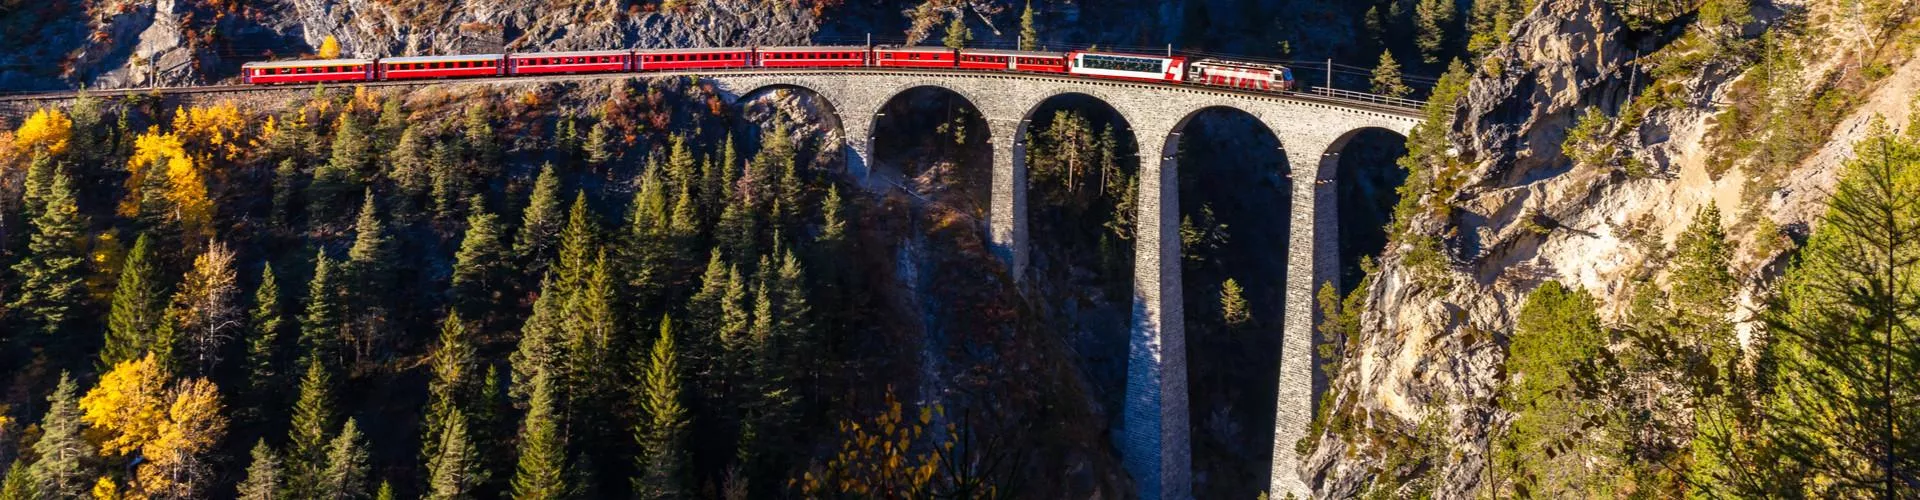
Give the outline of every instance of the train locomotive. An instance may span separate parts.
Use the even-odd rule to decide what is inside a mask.
[[[802,46],[784,47],[625,50],[553,52],[253,62],[242,65],[242,78],[246,84],[265,85],[311,83],[427,80],[462,78],[768,68],[817,69],[860,68],[936,69],[1073,75],[1098,79],[1187,84],[1273,92],[1295,91],[1293,73],[1284,66],[1211,59],[1189,62],[1186,57],[1083,51],[1051,52],[884,46]]]

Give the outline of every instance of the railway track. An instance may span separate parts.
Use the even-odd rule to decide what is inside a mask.
[[[618,73],[502,76],[477,78],[377,81],[337,83],[331,87],[370,87],[423,86],[447,84],[507,84],[512,83],[590,81],[654,77],[827,75],[922,76],[938,76],[1055,81],[1129,88],[1155,88],[1169,91],[1200,92],[1258,99],[1318,104],[1386,114],[1416,120],[1421,118],[1420,102],[1331,89],[1314,89],[1304,92],[1264,92],[1206,85],[1124,81],[1046,74],[1017,74],[933,69],[872,68],[803,69],[771,71],[761,68],[731,70],[667,71],[639,73]],[[191,87],[106,89],[84,91],[92,96],[181,95],[235,93],[312,89],[326,84],[258,85],[239,84]],[[80,91],[52,91],[27,93],[0,93],[0,102],[54,101],[75,98]]]

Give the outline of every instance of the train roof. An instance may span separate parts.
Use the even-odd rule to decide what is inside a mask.
[[[1232,67],[1252,68],[1274,70],[1285,70],[1285,66],[1274,64],[1232,61],[1209,58],[1196,61],[1192,64],[1199,65],[1206,65]]]
[[[1186,59],[1180,55],[1169,56],[1162,54],[1146,54],[1134,53],[1095,51],[1082,51],[1071,51],[1068,55],[1079,54],[1102,56],[1108,56],[1159,59],[1165,60],[1174,59]]]
[[[622,50],[598,50],[596,51],[572,51],[550,52],[535,52],[515,53],[509,54],[509,57],[520,58],[545,57],[582,57],[605,56],[620,56],[627,55],[630,51]]]
[[[379,59],[383,63],[410,63],[433,62],[449,62],[495,60],[502,58],[503,54],[476,54],[472,55],[453,55],[431,56],[393,57]]]
[[[242,68],[277,68],[300,67],[333,66],[370,64],[373,60],[365,59],[314,59],[312,60],[298,60],[253,62],[243,63]]]
[[[937,46],[876,46],[874,50],[881,50],[897,52],[951,52],[955,49]]]
[[[827,51],[840,52],[854,50],[864,51],[869,48],[866,46],[775,46],[773,47],[761,47],[759,51],[806,52],[822,52]]]
[[[975,54],[998,55],[1026,57],[1045,57],[1064,58],[1067,54],[1063,52],[1028,51],[1010,50],[974,49],[962,49],[962,54]]]
[[[751,51],[751,48],[732,47],[734,48],[668,48],[635,50],[634,52],[641,54],[692,53],[730,53]]]

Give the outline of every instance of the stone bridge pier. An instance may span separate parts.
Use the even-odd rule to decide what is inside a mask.
[[[1183,303],[1177,150],[1185,124],[1205,109],[1228,108],[1251,114],[1279,139],[1293,177],[1284,315],[1281,321],[1277,400],[1270,493],[1276,498],[1291,494],[1304,499],[1313,493],[1301,478],[1294,443],[1305,436],[1316,405],[1313,334],[1318,315],[1314,291],[1337,278],[1339,258],[1335,189],[1339,152],[1358,131],[1374,127],[1407,135],[1418,119],[1412,111],[1349,107],[1323,101],[1192,88],[1033,75],[851,71],[774,74],[712,75],[711,80],[730,99],[746,98],[768,88],[798,88],[821,96],[839,118],[849,173],[860,177],[870,172],[875,118],[891,98],[918,87],[937,87],[961,96],[985,116],[993,149],[990,216],[986,227],[996,252],[1017,280],[1024,276],[1028,262],[1026,130],[1039,106],[1054,96],[1079,93],[1109,104],[1132,128],[1140,159],[1135,270],[1123,423],[1115,440],[1139,498],[1191,499],[1191,453]]]

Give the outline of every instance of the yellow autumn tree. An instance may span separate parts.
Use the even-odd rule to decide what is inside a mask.
[[[808,497],[920,498],[931,493],[941,468],[941,453],[953,447],[952,428],[935,427],[933,420],[936,415],[944,416],[944,409],[938,405],[920,408],[912,419],[890,389],[886,393],[884,411],[867,422],[842,421],[839,426],[844,435],[841,448],[824,466],[804,475],[798,484]],[[934,440],[936,433],[943,430],[942,439]]]
[[[242,136],[247,127],[247,120],[235,103],[230,101],[208,107],[195,106],[178,108],[176,112],[172,131],[184,144],[196,151],[204,151],[230,162],[236,161],[246,150]]]
[[[333,35],[328,35],[324,37],[316,55],[320,58],[325,59],[334,59],[340,56],[341,49],[339,43]]]
[[[90,492],[91,495],[94,500],[122,500],[124,497],[117,484],[109,477],[103,476],[98,479]]]
[[[50,155],[58,155],[65,152],[70,144],[72,123],[70,118],[58,109],[42,108],[31,114],[15,133],[14,146],[29,155],[43,152]]]
[[[148,175],[154,175],[156,168],[162,169],[157,174],[165,176],[167,190],[165,194],[175,213],[170,215],[194,236],[205,236],[213,211],[206,180],[202,166],[211,162],[203,155],[200,161],[195,161],[186,150],[185,143],[177,133],[160,133],[156,127],[136,137],[134,151],[128,162],[127,198],[123,200],[119,208],[122,216],[136,216],[140,206],[140,197]]]
[[[167,417],[167,395],[165,389],[169,376],[151,352],[142,358],[118,363],[81,399],[82,419],[103,438],[100,449],[103,455],[111,457],[124,455],[140,450],[149,442],[159,436]]]
[[[208,198],[208,190],[204,177],[194,161],[175,161],[169,160],[167,172],[169,189],[167,196],[174,206],[175,216],[187,234],[198,239],[209,236],[213,207],[212,201]],[[208,163],[203,160],[200,164]]]
[[[142,444],[141,453],[143,458],[136,472],[140,492],[143,496],[166,498],[193,498],[205,492],[207,465],[203,455],[213,450],[224,434],[228,422],[224,416],[217,386],[203,377],[181,382],[172,392],[172,401],[154,439]]]

